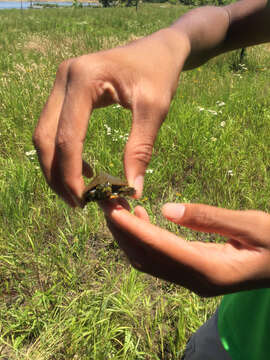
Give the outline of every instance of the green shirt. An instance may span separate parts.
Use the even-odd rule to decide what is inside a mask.
[[[218,316],[218,329],[221,341],[224,347],[229,353],[233,360],[270,360],[270,289],[260,289],[249,291],[241,292],[224,296],[220,305]]]

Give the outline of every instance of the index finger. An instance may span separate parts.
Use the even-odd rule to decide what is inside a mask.
[[[55,150],[56,162],[56,166],[59,170],[61,175],[61,186],[66,189],[66,190],[72,198],[79,206],[84,187],[84,183],[82,175],[82,157],[83,145],[88,125],[89,118],[92,111],[92,102],[89,83],[87,83],[87,79],[82,77],[83,73],[76,69],[71,65],[69,69],[68,80],[65,97],[62,108],[59,120],[56,138],[56,146]]]
[[[46,180],[51,187],[56,192],[69,203],[70,206],[75,206],[74,201],[69,196],[66,190],[58,186],[59,171],[55,171],[55,142],[58,126],[59,119],[65,97],[68,69],[73,60],[65,61],[59,66],[53,88],[43,109],[33,135],[33,142],[38,154],[39,161]]]
[[[175,223],[188,227],[194,230],[206,232],[216,233],[248,244],[254,246],[267,246],[270,232],[270,215],[261,211],[251,210],[232,210],[201,204],[186,204],[168,203],[163,206],[162,212],[164,216]],[[179,210],[184,208],[184,212]]]

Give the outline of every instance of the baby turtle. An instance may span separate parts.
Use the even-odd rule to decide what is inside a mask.
[[[108,199],[116,198],[120,196],[131,196],[135,194],[135,190],[133,187],[129,187],[126,181],[124,181],[117,177],[112,176],[106,173],[101,173],[97,175],[87,187],[83,195],[83,199],[85,203],[93,201],[98,201]]]

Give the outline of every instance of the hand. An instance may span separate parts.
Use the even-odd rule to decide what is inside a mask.
[[[81,204],[81,199],[84,188],[83,175],[91,177],[92,173],[91,167],[82,160],[83,145],[87,130],[89,118],[93,109],[118,103],[132,111],[133,121],[130,136],[125,148],[124,159],[125,174],[130,185],[136,188],[136,196],[140,197],[142,192],[144,174],[151,157],[153,145],[159,129],[168,112],[171,100],[176,89],[180,72],[188,53],[188,42],[173,30],[165,29],[125,46],[68,60],[60,65],[52,91],[42,112],[33,137],[34,144],[38,152],[39,160],[47,182],[69,205],[74,207]]]
[[[229,238],[225,244],[207,243],[195,241],[188,242],[172,233],[151,224],[145,208],[136,207],[134,216],[129,211],[126,200],[122,199],[117,201],[107,201],[100,204],[106,215],[108,225],[114,237],[127,256],[132,265],[139,270],[185,287],[203,296],[213,296],[250,289],[268,287],[270,286],[270,215],[257,211],[235,211],[198,204],[165,204],[162,210],[164,216],[169,220],[186,227],[199,231],[219,234]]]

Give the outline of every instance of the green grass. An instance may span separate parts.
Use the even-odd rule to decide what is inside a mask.
[[[131,268],[114,242],[96,205],[92,204],[83,210],[71,210],[48,189],[40,170],[36,156],[27,153],[34,149],[31,140],[34,127],[51,88],[57,67],[66,58],[110,47],[150,33],[173,22],[186,8],[175,6],[141,5],[138,12],[129,8],[105,9],[52,9],[0,12],[0,284],[0,359],[32,360],[89,359],[97,360],[122,359],[157,359],[168,360],[179,359],[188,338],[213,312],[220,298],[203,299],[184,289],[140,273]],[[166,121],[161,129],[149,167],[153,172],[147,174],[143,199],[132,204],[142,203],[147,209],[153,222],[188,238],[208,241],[211,237],[179,228],[165,221],[160,214],[160,206],[168,201],[200,202],[232,208],[269,210],[270,166],[269,158],[270,140],[269,73],[270,47],[266,45],[247,50],[245,61],[246,70],[238,66],[238,52],[221,57],[196,70],[182,74],[178,91],[173,101]],[[89,127],[84,156],[94,167],[96,171],[104,170],[115,175],[123,174],[122,155],[126,135],[130,130],[131,114],[123,109],[112,106],[94,112]],[[107,126],[112,128],[112,135],[107,135]],[[217,101],[226,103],[219,107]]]

